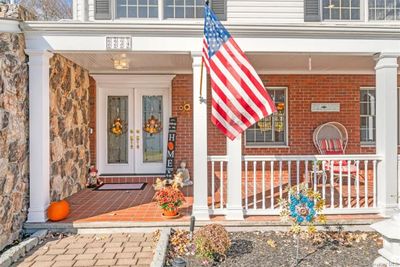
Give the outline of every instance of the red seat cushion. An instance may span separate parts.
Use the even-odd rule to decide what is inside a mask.
[[[342,165],[341,169],[340,166],[336,165],[334,165],[333,169],[333,173],[336,174],[340,174],[340,170],[341,170],[343,175],[347,175],[349,170],[348,165],[347,167],[347,163],[346,165]],[[357,167],[354,165],[350,165],[350,172],[351,174],[355,174],[357,171]]]

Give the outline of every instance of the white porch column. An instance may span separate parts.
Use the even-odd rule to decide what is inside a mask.
[[[209,220],[208,199],[208,188],[207,139],[207,103],[200,102],[200,97],[207,98],[207,80],[206,67],[203,68],[202,83],[202,94],[200,95],[201,63],[202,61],[201,52],[192,52],[192,56],[193,62],[192,66],[193,72],[193,183],[194,181],[193,190],[193,216],[195,216],[197,220]]]
[[[396,55],[380,54],[376,59],[376,103],[377,112],[376,117],[376,153],[384,157],[378,166],[377,196],[378,206],[383,214],[390,215],[390,212],[397,207],[397,183],[398,179],[397,174],[397,166],[398,130],[397,107],[398,98],[397,87],[397,69],[398,67]]]
[[[49,96],[49,60],[52,56],[52,52],[44,51],[25,50],[29,57],[29,115],[30,171],[30,199],[28,215],[28,222],[43,222],[47,221],[47,210],[50,200],[50,153],[49,149],[50,141],[50,131],[49,126],[50,122],[49,111],[50,105]]]
[[[228,160],[227,173],[227,209],[226,220],[244,220],[243,214],[242,197],[242,140],[241,135],[234,140],[227,139],[227,154]]]

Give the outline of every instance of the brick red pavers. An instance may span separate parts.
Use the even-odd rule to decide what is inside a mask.
[[[162,212],[153,200],[152,201],[155,192],[152,186],[154,178],[142,178],[148,183],[143,190],[100,191],[88,189],[83,190],[73,195],[67,199],[71,206],[71,212],[67,219],[60,222],[90,222],[113,221],[141,221],[148,222],[164,220],[161,214]],[[192,186],[183,188],[187,203],[179,210],[182,216],[176,220],[189,220],[191,212],[191,206],[193,201],[192,194]]]
[[[70,236],[60,239],[51,239],[46,241],[32,251],[13,266],[36,266],[40,267],[45,266],[53,266],[51,267],[63,266],[149,266],[153,258],[153,253],[155,246],[152,233],[119,233],[117,234],[81,235]]]

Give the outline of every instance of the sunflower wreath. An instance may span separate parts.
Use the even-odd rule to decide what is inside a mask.
[[[302,230],[302,225],[307,226],[307,230],[310,234],[316,232],[315,223],[319,223],[326,224],[326,218],[324,214],[322,214],[325,205],[325,201],[322,198],[320,193],[308,188],[306,184],[300,184],[298,189],[296,185],[288,189],[289,197],[288,199],[280,199],[281,210],[280,215],[282,221],[286,222],[291,221],[291,231],[295,234],[299,234]]]

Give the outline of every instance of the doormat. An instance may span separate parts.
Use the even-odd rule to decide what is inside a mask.
[[[127,190],[143,190],[145,187],[147,183],[114,183],[110,184],[103,184],[96,188],[95,190],[100,191],[115,191],[122,190],[120,191]]]

